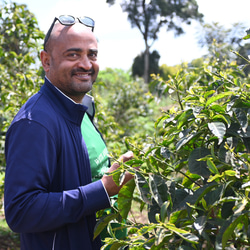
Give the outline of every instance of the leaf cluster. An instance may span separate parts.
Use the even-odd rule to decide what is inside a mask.
[[[250,133],[249,120],[250,108],[249,79],[244,77],[243,72],[233,63],[214,61],[195,69],[185,68],[165,82],[157,75],[153,84],[161,90],[161,97],[170,96],[172,100],[172,106],[163,109],[162,114],[155,123],[156,134],[142,143],[131,138],[126,141],[128,148],[134,151],[136,158],[120,167],[120,173],[115,173],[121,178],[125,170],[129,171],[135,176],[134,183],[129,183],[122,188],[118,197],[118,213],[123,220],[128,219],[123,226],[128,229],[128,237],[124,239],[119,239],[111,235],[105,242],[103,249],[109,246],[113,249],[158,249],[224,249],[243,248],[249,246],[249,212],[250,204],[249,199]],[[148,216],[148,223],[141,223],[130,219],[128,215],[135,201],[140,204],[141,211],[146,211]],[[139,170],[132,167],[141,166]],[[97,226],[104,225],[100,222]],[[106,225],[110,223],[106,220]]]
[[[105,70],[99,72],[98,78],[92,91],[92,94],[95,98],[97,111],[96,116],[98,126],[104,137],[107,142],[109,151],[115,153],[119,154],[125,150],[123,139],[127,136],[142,137],[153,131],[154,124],[150,116],[152,115],[153,111],[149,103],[152,95],[148,92],[147,85],[141,80],[134,81],[129,73],[119,69],[112,69],[108,68]],[[117,150],[119,147],[123,147],[121,151]]]
[[[5,166],[4,151],[4,143],[6,131],[14,116],[27,99],[38,90],[41,84],[41,77],[42,69],[37,65],[37,61],[41,40],[44,35],[39,29],[37,21],[33,14],[29,12],[26,5],[19,5],[15,3],[9,3],[4,2],[1,6],[0,17],[0,40],[1,44],[0,49],[0,69],[1,73],[0,88],[0,158],[0,170],[3,171]]]

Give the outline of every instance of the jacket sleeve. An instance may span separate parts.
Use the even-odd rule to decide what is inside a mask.
[[[5,150],[6,158],[5,188],[4,197],[5,214],[7,222],[13,231],[25,233],[30,232],[40,232],[52,230],[68,223],[73,223],[79,221],[83,216],[87,216],[99,210],[110,206],[109,198],[101,181],[96,182],[70,190],[65,190],[61,192],[51,192],[52,181],[57,165],[57,152],[56,145],[52,137],[44,127],[35,122],[24,119],[12,125],[7,134]]]

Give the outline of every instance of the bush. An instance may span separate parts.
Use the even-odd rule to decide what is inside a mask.
[[[156,112],[154,105],[150,105],[149,101],[152,101],[151,95],[148,90],[148,86],[141,80],[134,81],[129,74],[129,73],[119,69],[111,69],[109,68],[103,71],[100,71],[97,81],[93,89],[92,93],[95,97],[97,110],[96,116],[98,127],[102,133],[108,145],[109,151],[119,155],[125,151],[124,140],[127,136],[132,136],[135,138],[139,138],[146,137],[146,135],[153,133],[154,123],[151,116]]]
[[[39,52],[39,44],[41,44],[41,40],[44,36],[43,32],[39,30],[37,21],[33,14],[28,10],[26,5],[20,5],[13,3],[8,4],[5,2],[1,5],[0,16],[0,40],[1,44],[0,51],[0,69],[1,73],[0,92],[0,172],[5,170],[4,145],[5,136],[7,129],[15,115],[28,98],[38,90],[42,81],[41,76],[41,69],[38,68],[36,64],[36,59]]]
[[[220,62],[214,60],[200,68],[192,69],[186,68],[167,81],[163,81],[160,77],[155,77],[162,95],[171,94],[173,101],[172,107],[165,111],[155,124],[156,132],[151,138],[147,138],[147,144],[138,140],[127,139],[127,147],[135,152],[136,158],[120,167],[120,174],[114,173],[114,179],[119,183],[126,169],[135,175],[135,180],[124,186],[119,193],[118,200],[119,214],[109,214],[105,220],[98,223],[97,229],[109,224],[109,219],[123,221],[127,218],[133,200],[141,203],[140,208],[148,212],[148,223],[144,224],[129,221],[123,226],[128,229],[129,235],[127,239],[121,240],[116,239],[115,234],[111,232],[111,237],[106,239],[106,246],[112,245],[112,249],[123,249],[127,246],[132,249],[242,249],[250,245],[249,238],[250,229],[249,224],[249,199],[250,183],[249,176],[250,156],[250,131],[249,122],[250,106],[249,81],[234,63]],[[133,166],[141,166],[140,170],[133,170]]]

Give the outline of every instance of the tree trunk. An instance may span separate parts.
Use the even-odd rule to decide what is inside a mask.
[[[149,48],[150,48],[146,43],[146,47],[144,55],[144,79],[145,83],[148,83],[149,81],[149,73],[148,75],[149,71]]]

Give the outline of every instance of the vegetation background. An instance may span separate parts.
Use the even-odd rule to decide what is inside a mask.
[[[97,109],[96,123],[106,139],[112,161],[116,161],[118,155],[127,150],[133,150],[136,158],[122,165],[119,170],[113,173],[114,180],[118,183],[122,181],[125,171],[130,171],[136,178],[123,187],[118,196],[118,207],[114,207],[108,214],[98,211],[98,222],[95,233],[96,236],[106,227],[108,232],[103,249],[193,249],[246,249],[250,247],[249,204],[250,181],[249,176],[250,150],[249,107],[249,63],[248,58],[249,44],[242,45],[242,38],[237,33],[246,29],[243,24],[237,23],[229,30],[217,23],[203,24],[203,32],[200,38],[200,45],[208,47],[209,55],[176,66],[158,65],[160,54],[156,51],[150,52],[146,42],[145,53],[136,56],[130,71],[108,68],[100,72],[98,79],[91,94],[95,97]],[[0,134],[1,199],[3,203],[4,173],[5,169],[4,146],[5,134],[15,114],[30,96],[38,91],[43,82],[44,73],[38,60],[44,34],[40,31],[34,14],[29,11],[25,5],[3,2],[1,6],[0,19],[0,70],[1,74],[0,87]],[[4,220],[4,214],[2,209],[2,216],[0,240],[0,249],[19,249],[18,235],[9,230]],[[125,227],[128,232],[127,238],[118,238],[116,231]],[[158,15],[157,8],[154,12],[136,13],[142,17]],[[181,17],[193,17],[190,13],[178,12]],[[130,1],[130,4],[141,3],[145,5],[145,1]],[[149,64],[145,68],[146,53],[149,57]],[[112,226],[115,221],[120,223],[118,229]],[[134,170],[133,166],[141,166],[140,170]],[[186,1],[192,3],[196,7],[196,1]],[[162,4],[169,1],[157,1]],[[200,14],[195,12],[200,19]]]

